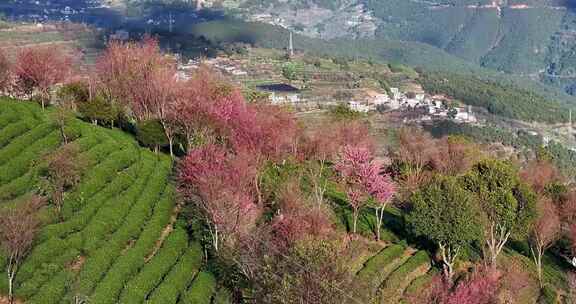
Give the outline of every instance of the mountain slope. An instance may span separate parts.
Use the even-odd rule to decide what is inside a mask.
[[[376,41],[402,41],[424,43],[475,64],[495,70],[518,76],[530,77],[561,88],[570,93],[576,92],[576,76],[574,70],[574,51],[576,44],[576,4],[572,1],[550,0],[545,1],[515,0],[476,1],[472,0],[437,0],[431,1],[409,0],[365,0],[331,1],[310,0],[304,1],[263,1],[247,0],[235,5],[235,11],[240,10],[246,18],[289,28],[304,35],[319,38],[369,38]],[[347,21],[334,24],[335,19]]]
[[[92,303],[176,303],[182,297],[194,297],[209,301],[214,292],[194,289],[195,279],[202,267],[202,251],[199,243],[190,238],[186,230],[174,221],[175,190],[169,178],[172,168],[172,159],[140,147],[132,137],[120,131],[101,128],[75,119],[70,125],[80,136],[73,141],[80,147],[82,157],[88,159],[88,166],[78,186],[66,196],[61,220],[48,208],[42,212],[46,222],[35,242],[34,247],[22,265],[16,277],[16,295],[30,303],[44,304],[70,302],[75,297],[88,299]],[[0,103],[0,198],[0,208],[12,208],[36,188],[39,180],[36,171],[43,155],[57,149],[60,144],[60,135],[48,115],[35,104],[2,99]],[[0,280],[0,293],[6,292],[5,280]],[[6,263],[2,256],[0,265]]]

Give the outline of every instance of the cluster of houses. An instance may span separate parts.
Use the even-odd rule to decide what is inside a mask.
[[[425,114],[418,118],[422,121],[431,120],[434,118],[449,118],[459,122],[477,123],[477,117],[472,113],[471,107],[450,107],[445,96],[431,96],[424,94],[406,94],[402,92],[397,88],[391,88],[389,93],[367,93],[368,97],[363,101],[358,101],[352,100],[347,103],[351,110],[365,113],[382,109],[397,110],[404,110],[425,109]]]
[[[236,62],[220,57],[215,58],[207,59],[201,61],[197,59],[191,59],[187,62],[178,66],[177,79],[184,80],[184,81],[190,79],[192,72],[200,67],[201,63],[202,64],[209,66],[225,74],[240,77],[248,75],[247,71],[243,70],[241,66]]]

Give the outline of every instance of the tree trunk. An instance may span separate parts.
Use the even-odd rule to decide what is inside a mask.
[[[193,144],[193,138],[187,136],[187,151],[185,152],[190,152],[192,150]]]
[[[255,188],[257,196],[257,201],[259,206],[261,206],[262,200],[262,194],[260,190],[260,177],[258,173],[257,172],[254,178]]]
[[[488,248],[490,263],[491,266],[494,267],[497,265],[497,258],[501,252],[508,239],[511,233],[503,227],[500,227],[497,223],[492,222],[486,238],[486,244]]]
[[[381,239],[381,229],[383,222],[383,213],[384,215],[385,206],[383,206],[375,209],[376,211],[376,221],[377,219],[376,226],[376,231],[377,241],[380,241]]]
[[[443,270],[447,281],[452,287],[454,272],[454,265],[457,258],[459,252],[459,248],[454,249],[441,243],[439,243],[440,250],[443,261]]]
[[[172,137],[168,137],[169,145],[170,156],[173,158],[174,158],[173,147],[173,139]]]
[[[358,211],[358,208],[354,208],[353,211],[353,234],[356,234],[357,228]]]
[[[63,124],[60,128],[61,134],[65,144],[68,144],[68,141],[65,130],[65,126]]]
[[[530,248],[533,258],[535,264],[537,269],[537,274],[541,289],[543,287],[542,274],[542,259],[544,252],[544,248],[541,244],[537,238],[536,240],[536,244],[530,246]]]
[[[9,296],[9,303],[11,304],[14,302],[13,289],[13,285],[14,279],[16,272],[16,266],[13,258],[12,260],[12,257],[8,263],[7,270],[9,289],[8,298]]]
[[[214,237],[213,244],[214,242],[215,251],[218,251],[219,249],[219,234],[218,229],[216,226],[214,229],[214,234],[213,239]]]
[[[9,303],[12,304],[13,302],[13,278],[9,273],[8,277],[9,275]]]

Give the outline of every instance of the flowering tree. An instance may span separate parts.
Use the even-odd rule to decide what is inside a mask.
[[[497,299],[498,294],[496,291],[499,287],[501,274],[497,271],[488,269],[487,270],[479,271],[470,279],[459,284],[447,298],[444,304],[478,304],[495,303]]]
[[[309,173],[313,186],[314,196],[317,204],[320,205],[324,202],[324,195],[327,184],[327,178],[323,177],[327,163],[336,160],[344,146],[348,145],[363,146],[371,149],[373,144],[369,136],[367,128],[358,122],[347,122],[338,121],[326,123],[304,134],[301,139],[301,147],[299,153],[303,159],[315,162],[309,165]],[[327,133],[326,130],[333,130]]]
[[[10,63],[4,53],[4,52],[0,50],[0,92],[3,92],[7,90],[10,83],[11,73],[11,68]]]
[[[40,94],[42,108],[44,108],[47,101],[49,101],[51,96],[50,91],[51,87],[64,80],[71,74],[71,57],[64,55],[56,48],[41,47],[39,48],[31,48],[22,50],[18,55],[13,70],[16,80],[16,87],[18,92],[23,95],[31,95],[36,89]]]
[[[329,217],[328,212],[324,207],[309,203],[306,199],[299,186],[298,182],[288,182],[279,195],[280,207],[278,215],[274,217],[271,223],[272,232],[274,236],[275,247],[282,251],[289,248],[297,241],[307,237],[322,238],[330,234],[333,230],[333,225]]]
[[[64,202],[64,197],[65,193],[69,188],[74,186],[79,183],[84,164],[79,154],[80,154],[78,146],[72,143],[63,146],[47,158],[48,163],[43,176],[48,193],[51,197],[52,202],[56,208],[58,214],[61,214],[61,210]]]
[[[207,145],[191,151],[182,162],[179,173],[180,189],[186,197],[194,203],[203,215],[210,229],[214,248],[218,251],[220,247],[220,240],[235,242],[234,237],[247,233],[254,225],[260,213],[260,209],[253,201],[253,177],[255,173],[255,168],[248,155],[234,155],[229,153],[221,147],[214,145]]]
[[[411,303],[426,304],[480,304],[497,303],[501,280],[501,274],[497,271],[493,269],[480,269],[473,273],[469,279],[460,281],[457,286],[453,286],[452,282],[448,282],[439,276],[434,277],[429,287],[422,291],[417,295],[411,299]]]
[[[429,180],[429,175],[426,169],[438,154],[438,146],[432,137],[420,129],[410,128],[401,128],[398,132],[398,148],[393,152],[394,159],[399,168],[398,177],[399,183],[404,197],[408,197],[412,193]]]
[[[381,165],[375,162],[371,151],[367,147],[357,146],[356,147],[346,146],[343,151],[338,162],[336,163],[335,168],[339,172],[341,180],[346,188],[348,198],[353,211],[353,233],[356,233],[357,221],[360,208],[367,203],[371,196],[376,202],[377,230],[377,238],[380,239],[380,230],[382,223],[384,210],[391,198],[395,190],[390,178],[386,175],[380,175]]]
[[[96,65],[96,76],[100,89],[109,100],[120,102],[129,107],[136,119],[140,121],[157,118],[158,112],[165,109],[171,86],[175,82],[174,77],[176,70],[176,63],[174,59],[161,53],[157,39],[147,38],[139,43],[124,43],[115,41],[110,43],[102,56],[98,58]]]
[[[345,187],[349,203],[353,210],[353,225],[352,232],[356,234],[357,222],[360,208],[367,203],[368,195],[364,178],[367,170],[369,170],[369,164],[372,158],[372,154],[368,149],[360,147],[353,147],[347,146],[343,151],[339,161],[335,165],[336,170],[339,172],[341,181]]]
[[[532,186],[533,190],[540,194],[544,194],[547,186],[554,182],[557,182],[562,180],[561,174],[558,170],[550,161],[546,160],[534,160],[529,163],[524,167],[520,173],[520,178],[525,182]]]
[[[456,175],[464,173],[471,168],[472,165],[482,157],[480,148],[463,137],[459,136],[448,136],[437,141],[436,145],[436,149],[432,151],[430,162],[433,168],[439,172],[446,175]]]
[[[22,203],[16,208],[5,208],[0,214],[0,246],[7,256],[6,271],[8,278],[9,298],[11,303],[13,303],[13,283],[19,267],[21,263],[31,248],[40,224],[36,214],[38,209],[43,205],[44,201],[41,197],[33,196],[27,201]]]
[[[375,202],[376,228],[377,240],[380,241],[380,232],[382,225],[383,221],[383,217],[385,209],[391,201],[392,198],[395,193],[395,187],[391,179],[388,175],[383,175],[379,174],[380,166],[372,164],[370,169],[366,171],[371,175],[367,176],[368,188],[370,194]]]
[[[561,234],[561,221],[555,205],[548,199],[541,198],[538,202],[538,217],[533,227],[529,240],[531,250],[534,261],[537,267],[537,272],[541,287],[543,283],[542,276],[542,258],[546,250],[556,242]]]

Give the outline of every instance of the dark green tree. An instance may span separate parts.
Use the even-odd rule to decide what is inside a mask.
[[[507,161],[492,159],[486,159],[475,165],[469,173],[462,178],[466,188],[476,194],[481,208],[487,219],[484,229],[484,233],[486,244],[486,254],[492,266],[496,265],[498,256],[511,236],[517,239],[525,239],[537,216],[536,207],[536,195],[529,186],[520,181],[517,168]]]
[[[298,79],[297,70],[297,66],[293,63],[287,63],[282,66],[282,74],[286,79],[290,81],[294,81]]]
[[[101,96],[97,96],[87,101],[78,103],[78,110],[84,118],[90,120],[94,124],[99,124],[109,125],[113,126],[115,121],[117,120],[121,112],[119,108],[115,104],[111,103]]]
[[[79,82],[73,82],[63,85],[57,92],[57,96],[61,104],[63,102],[68,103],[70,102],[75,104],[78,103],[86,102],[90,99],[90,95],[88,86],[86,83],[78,81]]]
[[[415,236],[426,238],[438,245],[444,265],[444,272],[448,281],[452,282],[454,270],[454,265],[459,255],[461,248],[481,239],[482,235],[481,224],[482,214],[474,195],[462,187],[456,178],[437,176],[431,183],[412,195],[411,199],[412,207],[406,217],[408,225]]]
[[[137,138],[139,142],[143,145],[154,149],[155,152],[158,152],[160,148],[169,144],[169,142],[166,136],[162,125],[159,120],[154,119],[152,120],[148,120],[137,123],[136,127],[137,133]]]

